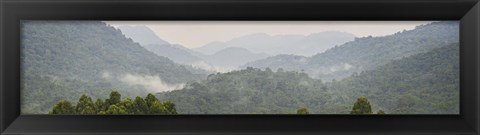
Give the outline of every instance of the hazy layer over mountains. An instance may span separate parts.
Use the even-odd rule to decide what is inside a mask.
[[[176,62],[182,64],[191,65],[195,67],[209,71],[220,72],[224,72],[238,69],[238,67],[251,62],[279,54],[294,54],[308,56],[320,53],[330,48],[353,40],[355,36],[349,33],[332,31],[322,32],[311,34],[306,36],[300,35],[280,35],[272,36],[262,33],[253,34],[235,38],[226,42],[213,42],[199,48],[189,49],[177,44],[171,44],[160,38],[150,29],[147,26],[119,26],[118,28],[128,37],[139,43],[148,50],[153,52],[158,55],[167,57]]]
[[[226,42],[216,42],[210,43],[204,46],[193,49],[199,52],[206,54],[212,54],[218,51],[228,47],[240,47],[245,48],[253,52],[258,53],[265,53],[270,55],[287,54],[291,54],[307,56],[316,55],[314,54],[320,53],[330,48],[344,43],[353,40],[355,36],[349,33],[332,31],[322,32],[311,34],[306,36],[300,35],[279,35],[271,36],[264,33],[258,33],[236,38]]]
[[[127,36],[140,43],[149,43],[149,41],[158,41],[158,43],[142,45],[147,49],[155,53],[160,56],[165,56],[178,63],[182,64],[191,65],[194,67],[212,72],[225,72],[248,67],[253,67],[263,69],[268,67],[274,70],[281,68],[288,71],[299,71],[307,73],[311,77],[328,81],[335,79],[341,79],[354,73],[374,68],[392,60],[427,51],[440,46],[450,44],[458,41],[459,29],[457,25],[451,25],[457,22],[446,22],[435,22],[431,24],[420,26],[413,30],[401,31],[391,35],[376,37],[368,37],[356,38],[353,34],[342,32],[330,31],[311,34],[306,36],[300,35],[278,35],[272,36],[262,33],[252,34],[232,39],[226,42],[213,42],[198,48],[190,49],[186,48],[181,45],[173,45],[157,37],[152,30],[145,26],[120,26],[119,29]],[[155,37],[152,39],[139,38],[135,33],[143,33],[142,37]]]
[[[375,68],[393,60],[400,59],[412,55],[429,51],[436,48],[458,42],[459,40],[459,29],[458,22],[452,21],[447,21],[443,22],[434,22],[430,24],[419,26],[412,30],[398,32],[392,35],[377,37],[369,37],[357,38],[353,41],[332,48],[324,52],[310,57],[306,57],[293,55],[281,55],[275,56],[249,63],[241,67],[254,67],[262,69],[269,67],[273,70],[280,68],[289,71],[301,71],[310,75],[310,77],[317,78],[327,81],[334,79],[341,79],[354,73]]]

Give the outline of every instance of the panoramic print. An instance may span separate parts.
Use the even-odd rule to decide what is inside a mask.
[[[453,21],[56,21],[22,20],[21,28],[21,113],[36,115],[177,115],[200,114],[289,114],[293,115],[336,114],[359,115],[424,114],[459,114],[459,21]]]

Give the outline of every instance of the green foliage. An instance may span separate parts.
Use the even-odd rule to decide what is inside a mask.
[[[49,110],[49,114],[73,114],[75,113],[75,109],[74,108],[69,101],[64,100],[60,100],[53,108],[50,112]]]
[[[109,104],[110,105],[114,105],[118,103],[120,103],[121,99],[121,93],[120,95],[117,91],[113,91],[110,93],[110,97],[111,98],[107,99],[107,101]]]
[[[121,102],[118,103],[118,105],[124,107],[128,114],[134,114],[136,109],[134,103],[130,98],[126,98],[126,99],[121,101]]]
[[[358,98],[356,102],[355,102],[351,112],[350,114],[372,114],[372,109],[370,103],[367,98],[363,97],[359,97],[361,98]]]
[[[165,114],[166,112],[166,111],[161,102],[157,100],[156,101],[155,100],[149,108],[150,115],[151,114]]]
[[[134,101],[135,111],[134,109],[134,114],[147,114],[149,109],[149,108],[144,99],[138,96],[137,96]]]
[[[153,105],[154,103],[158,101],[159,101],[153,94],[149,93],[145,99],[145,101],[148,107],[154,106]]]
[[[167,92],[158,93],[158,97],[175,102],[178,112],[184,114],[289,114],[292,108],[300,106],[308,106],[311,114],[346,114],[350,113],[357,114],[372,114],[374,110],[384,110],[390,114],[458,114],[459,110],[459,54],[459,48],[458,43],[441,47],[425,53],[421,53],[390,62],[382,66],[356,74],[341,80],[324,83],[322,81],[310,78],[307,74],[290,71],[284,71],[280,69],[276,72],[264,71],[254,68],[249,68],[242,70],[209,75],[206,80],[187,83],[184,89]],[[354,110],[351,103],[355,103],[357,98],[362,96],[368,97],[370,110]]]
[[[267,69],[263,71],[259,69],[251,68],[225,73],[212,74],[205,80],[187,83],[183,89],[168,92],[156,93],[160,99],[165,99],[174,102],[176,106],[176,112],[183,114],[287,114],[292,112],[292,108],[296,108],[299,106],[309,106],[313,113],[326,113],[336,107],[329,105],[336,102],[329,93],[326,86],[321,81],[310,78],[304,73],[285,71],[274,72]]]
[[[106,110],[106,114],[111,114],[115,115],[124,114],[128,114],[127,112],[123,106],[118,107],[117,105],[110,105],[107,111]]]
[[[280,55],[278,61],[272,57],[273,64],[266,61],[261,62],[271,66],[264,70],[248,67],[246,69],[224,73],[211,74],[205,80],[199,80],[204,76],[191,73],[186,67],[178,65],[164,57],[159,57],[126,38],[117,30],[101,22],[90,22],[82,23],[69,21],[54,23],[25,21],[22,25],[22,73],[22,113],[79,114],[175,114],[179,113],[190,114],[288,114],[300,106],[309,106],[308,110],[297,110],[297,112],[317,114],[373,114],[376,109],[378,114],[384,114],[384,110],[390,114],[459,114],[459,67],[458,22],[438,22],[418,27],[414,30],[406,31],[383,37],[364,37],[331,49],[323,53],[311,57]],[[165,83],[186,83],[185,87],[179,90],[157,93],[157,97],[147,92],[148,88],[129,85],[116,78],[123,78],[121,73],[129,73],[143,75],[159,75]],[[325,83],[314,78],[323,78],[333,81]],[[75,106],[69,104],[80,97]],[[117,90],[108,95],[112,87]],[[148,94],[144,99],[137,96]],[[122,100],[121,94],[129,96]],[[97,99],[94,104],[91,97]],[[169,101],[162,102],[158,98]],[[364,99],[360,96],[369,97]]]
[[[380,110],[376,112],[378,113],[376,114],[384,114],[386,113],[382,110]]]
[[[163,104],[163,106],[165,109],[166,114],[177,114],[176,107],[175,109],[175,105],[174,103],[169,101],[165,101]]]
[[[43,114],[48,112],[55,103],[61,99],[67,100],[73,103],[84,93],[95,99],[99,98],[103,99],[107,98],[110,89],[115,89],[120,93],[127,95],[131,98],[147,94],[152,89],[147,87],[141,87],[123,82],[122,79],[126,74],[139,75],[143,75],[160,76],[165,83],[170,84],[182,83],[203,78],[204,74],[196,74],[186,67],[175,63],[167,58],[159,56],[147,50],[130,39],[125,37],[119,30],[100,21],[21,21],[21,46],[22,53],[21,57],[22,71],[21,75],[22,88],[21,92],[22,96],[22,104],[21,108],[22,114]]]
[[[76,106],[76,109],[75,109],[78,114],[87,115],[96,114],[96,111],[95,106],[92,100],[89,96],[83,95],[82,95],[79,100]]]
[[[107,109],[105,104],[101,99],[97,99],[95,103],[95,108],[97,112],[103,111],[107,111],[105,110]]]
[[[97,99],[94,104],[89,96],[83,95],[80,98],[78,103],[75,108],[68,101],[64,100],[60,100],[49,112],[49,114],[69,114],[92,115],[96,114],[100,115],[109,114],[113,115],[130,114],[142,115],[155,114],[177,114],[175,106],[173,102],[168,101],[162,102],[156,98],[152,94],[148,94],[147,98],[153,102],[150,107],[146,104],[147,102],[140,97],[137,96],[134,100],[127,98],[123,100],[119,99],[122,96],[117,92],[112,90],[111,94],[111,98],[106,100],[106,101],[111,103],[104,103],[101,99]]]
[[[307,108],[300,108],[297,110],[297,114],[310,114]]]
[[[366,71],[354,76],[349,77],[337,82],[332,82],[330,88],[335,95],[343,95],[338,99],[338,104],[352,103],[354,98],[362,96],[368,97],[372,104],[372,108],[381,109],[391,114],[459,114],[459,72],[459,47],[458,43],[431,50],[432,51],[415,55],[398,60],[393,61],[385,65],[372,70]]]

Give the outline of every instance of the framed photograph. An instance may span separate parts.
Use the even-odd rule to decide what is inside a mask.
[[[437,1],[406,0],[375,1],[273,0],[249,0],[243,1],[221,0],[181,0],[177,1],[151,0],[132,1],[128,0],[54,1],[49,0],[27,1],[4,0],[0,2],[1,16],[1,27],[0,134],[202,134],[452,134],[479,135],[479,91],[478,87],[479,35],[480,8],[477,0]]]

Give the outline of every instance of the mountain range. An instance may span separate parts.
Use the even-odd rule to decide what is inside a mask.
[[[268,67],[274,70],[281,68],[288,71],[300,71],[308,73],[312,78],[319,78],[326,81],[330,81],[334,79],[341,79],[357,72],[358,73],[362,71],[371,69],[385,64],[393,60],[400,59],[412,55],[426,52],[439,47],[458,42],[459,40],[459,26],[457,21],[445,21],[441,22],[434,22],[429,24],[418,26],[415,29],[396,33],[388,36],[355,38],[355,40],[329,49],[326,51],[310,57],[305,57],[294,55],[279,55],[256,61],[245,64],[240,68],[253,67],[263,69]]]
[[[177,90],[157,93],[158,98],[175,102],[179,113],[186,114],[294,114],[297,108],[308,108],[310,113],[319,114],[348,114],[351,110],[353,105],[358,97],[367,97],[374,110],[383,110],[389,114],[459,114],[459,47],[458,43],[443,46],[429,51],[390,61],[383,65],[348,77],[342,80],[330,82],[323,82],[317,79],[310,78],[307,74],[295,71],[291,71],[264,69],[248,68],[227,73],[210,74],[205,80],[197,82],[187,83],[184,88]]]
[[[272,36],[264,33],[260,33],[252,34],[240,37],[224,42],[214,42],[210,43],[198,48],[194,48],[193,50],[206,54],[212,54],[220,50],[230,47],[238,47],[247,49],[255,53],[265,53],[269,55],[288,54],[300,55],[305,56],[311,56],[324,51],[332,47],[346,43],[346,42],[354,40],[355,35],[346,32],[330,31],[324,32],[314,33],[306,36],[302,35],[296,35],[292,34],[288,35],[276,35]]]
[[[190,65],[197,68],[209,71],[221,72],[230,71],[235,69],[239,66],[251,61],[262,59],[268,57],[268,55],[263,53],[254,53],[246,49],[237,47],[227,47],[217,51],[213,54],[207,55],[185,47],[181,45],[177,44],[171,44],[160,38],[149,28],[145,26],[119,26],[118,28],[126,35],[124,36],[130,37],[134,41],[139,43],[148,50],[160,56],[163,56],[168,58],[179,64]],[[138,35],[137,33],[143,33]]]
[[[374,110],[383,110],[388,114],[459,114],[459,21],[441,21],[418,26],[414,29],[385,36],[356,38],[351,34],[339,32],[322,32],[306,36],[300,35],[277,35],[255,34],[237,38],[226,42],[213,43],[200,48],[190,49],[178,44],[170,43],[155,34],[152,30],[145,26],[125,27],[113,27],[101,21],[21,21],[21,114],[44,114],[60,100],[67,100],[76,104],[77,98],[84,94],[96,99],[105,99],[112,90],[120,92],[126,98],[132,98],[152,92],[162,101],[173,101],[179,114],[293,114],[299,108],[307,108],[313,114],[348,114],[357,98],[362,97],[368,98]],[[327,40],[326,36],[340,41]],[[318,48],[320,43],[328,44]]]

